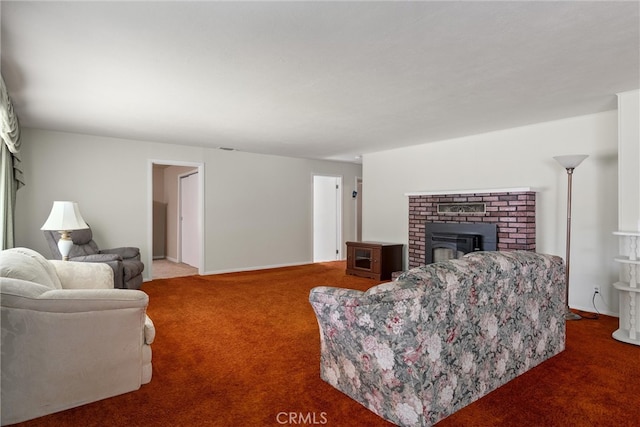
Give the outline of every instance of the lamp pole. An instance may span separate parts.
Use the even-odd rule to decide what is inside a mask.
[[[565,155],[553,157],[555,160],[566,169],[568,179],[567,196],[567,214],[566,237],[565,275],[565,312],[564,316],[566,320],[578,320],[582,318],[581,316],[571,311],[569,307],[569,291],[570,269],[570,252],[571,230],[571,213],[572,191],[572,177],[574,169],[585,159],[589,156],[587,155]]]
[[[566,282],[565,291],[565,320],[578,320],[582,318],[581,316],[571,311],[568,304],[569,298],[570,261],[570,252],[571,230],[571,212],[572,190],[572,177],[574,169],[573,167],[569,168],[566,168],[568,179],[567,202],[567,213],[566,236],[566,245],[565,268],[565,284]]]

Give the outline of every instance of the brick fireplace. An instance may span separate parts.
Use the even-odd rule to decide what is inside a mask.
[[[503,251],[514,250],[524,250],[535,251],[536,227],[535,217],[536,205],[536,193],[528,188],[498,190],[476,190],[456,192],[427,192],[407,194],[409,198],[409,237],[408,254],[409,268],[425,265],[425,223],[430,222],[475,224],[480,223],[495,223],[498,229],[497,250]]]

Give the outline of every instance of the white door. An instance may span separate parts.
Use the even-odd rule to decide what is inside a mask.
[[[313,209],[314,229],[314,262],[333,261],[341,259],[341,196],[342,192],[341,177],[321,176],[317,175],[313,177],[314,179],[314,205]]]
[[[180,261],[198,268],[200,264],[198,244],[199,240],[198,233],[198,172],[180,177],[180,246],[181,250]]]

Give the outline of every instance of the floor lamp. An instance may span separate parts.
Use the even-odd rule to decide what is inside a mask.
[[[566,169],[568,179],[567,202],[567,215],[566,238],[565,280],[566,284],[565,307],[565,320],[578,320],[582,318],[581,316],[572,312],[569,307],[569,289],[570,267],[570,251],[571,229],[571,211],[572,189],[572,177],[574,169],[584,160],[589,156],[587,155],[566,155],[553,157],[557,162]]]

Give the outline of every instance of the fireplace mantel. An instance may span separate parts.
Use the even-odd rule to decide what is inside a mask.
[[[481,189],[457,190],[424,191],[418,192],[413,192],[405,193],[405,196],[431,196],[436,195],[469,194],[503,193],[537,192],[536,190],[530,187],[516,187],[514,188]]]

